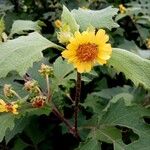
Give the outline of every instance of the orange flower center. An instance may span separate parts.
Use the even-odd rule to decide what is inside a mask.
[[[13,112],[13,105],[8,103],[8,104],[5,105],[6,108],[8,112]]]
[[[98,49],[96,44],[88,43],[86,44],[82,44],[78,46],[80,47],[78,47],[76,55],[81,62],[92,61],[95,59],[96,59],[98,53]]]

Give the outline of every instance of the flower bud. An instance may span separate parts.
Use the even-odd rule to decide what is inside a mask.
[[[58,18],[54,23],[57,28],[61,28],[62,24],[62,23]]]
[[[14,94],[12,88],[13,87],[9,84],[5,84],[3,90],[5,96],[8,97],[12,97]]]
[[[53,76],[53,68],[47,65],[43,64],[42,64],[40,69],[38,70],[41,75],[44,76],[48,75],[49,76]]]
[[[36,97],[32,99],[32,106],[35,108],[40,108],[44,106],[46,99],[46,97],[44,96],[36,96]]]
[[[17,105],[19,104],[16,104],[12,102],[12,103],[5,104],[7,105],[5,106],[7,110],[7,112],[12,112],[14,114],[18,114],[18,111],[17,110],[19,106]]]
[[[119,10],[121,14],[124,14],[126,11],[126,7],[122,6],[124,5],[122,4],[119,5]]]
[[[29,80],[31,81],[27,81],[24,85],[25,90],[26,90],[32,93],[38,93],[39,92],[38,89],[38,85],[37,81],[33,80]]]
[[[19,107],[18,104],[14,103],[16,102],[7,103],[1,99],[0,100],[0,112],[10,112],[14,114],[18,114],[17,108]]]
[[[69,42],[71,37],[73,37],[73,35],[70,30],[70,26],[66,24],[63,24],[61,28],[60,27],[60,32],[57,33],[57,37],[60,43],[65,44]]]
[[[146,39],[146,44],[147,48],[149,48],[150,50],[150,38],[148,39]]]

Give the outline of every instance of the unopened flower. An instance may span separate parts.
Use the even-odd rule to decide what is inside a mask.
[[[58,19],[54,22],[56,27],[59,28],[62,26],[62,22]]]
[[[147,48],[149,48],[150,50],[150,38],[148,39],[146,39],[146,44]]]
[[[8,103],[4,102],[1,98],[0,101],[0,112],[10,112],[14,114],[18,114],[17,107],[18,109],[18,104],[14,103],[15,102]]]
[[[24,88],[28,91],[32,93],[39,93],[39,89],[37,81],[33,80],[29,80],[31,81],[27,81],[24,85]]]
[[[101,29],[99,29],[95,35],[95,31],[88,31],[88,30],[81,33],[77,31],[74,36],[74,37],[70,39],[70,43],[67,46],[66,51],[65,49],[62,53],[62,56],[67,59],[69,63],[73,63],[74,67],[78,69],[77,70],[79,73],[88,72],[92,69],[92,66],[96,63],[98,63],[102,65],[107,63],[107,60],[111,57],[112,51],[111,44],[107,43],[109,39],[109,37],[110,36],[106,35],[105,30]]]
[[[12,88],[13,87],[9,84],[5,84],[3,90],[5,96],[8,97],[12,97],[14,94]]]
[[[124,14],[126,11],[126,7],[122,4],[119,5],[119,10],[121,14]]]
[[[40,69],[38,70],[41,75],[44,76],[48,75],[49,76],[53,76],[53,68],[47,65],[43,64],[42,64]]]
[[[70,39],[73,35],[70,30],[70,26],[66,24],[63,24],[61,28],[60,27],[60,32],[57,33],[57,37],[60,43],[64,44],[68,43]]]
[[[36,97],[32,99],[32,106],[36,108],[40,108],[44,106],[46,98],[45,96],[36,96]]]

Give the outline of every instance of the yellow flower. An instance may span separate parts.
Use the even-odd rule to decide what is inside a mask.
[[[11,103],[7,103],[9,104],[5,104],[7,105],[5,106],[7,110],[6,112],[12,112],[14,114],[18,114],[17,107],[18,109],[18,104]]]
[[[6,106],[6,104],[1,98],[0,100],[0,112],[7,112],[7,110],[5,106]]]
[[[120,13],[123,14],[126,12],[126,7],[123,6],[123,4],[120,4],[119,7]]]
[[[18,109],[18,104],[13,103],[15,102],[9,103],[5,103],[1,98],[0,101],[0,112],[12,112],[14,114],[18,114],[17,107]]]
[[[111,57],[112,49],[110,44],[105,42],[108,42],[109,38],[109,36],[105,34],[105,30],[101,29],[100,28],[96,34],[95,35],[95,31],[88,31],[88,30],[81,33],[77,31],[74,36],[74,37],[70,39],[70,43],[67,45],[67,49],[62,52],[62,56],[67,59],[69,63],[73,63],[74,67],[78,69],[76,70],[80,73],[86,72],[90,72],[92,67],[95,63],[97,63],[102,64],[100,65],[106,64],[107,60]]]

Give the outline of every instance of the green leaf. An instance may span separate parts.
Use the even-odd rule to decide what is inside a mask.
[[[43,37],[38,33],[34,32],[35,33],[31,33],[27,36],[22,36],[16,39],[5,42],[0,45],[0,78],[3,77],[5,77],[10,71],[14,70],[18,72],[21,76],[26,72],[29,67],[32,67],[33,63],[33,62],[41,60],[42,56],[42,50],[43,50],[50,47],[59,48],[61,49],[61,47],[55,44]]]
[[[79,148],[75,149],[78,150],[101,150],[100,143],[98,141],[91,139],[90,139],[85,142],[80,144]]]
[[[119,100],[118,103],[114,104],[112,104],[106,113],[100,121],[102,124],[103,125],[107,126],[107,125],[111,126],[115,126],[117,125],[122,127],[126,127],[133,130],[134,133],[138,134],[139,138],[139,139],[127,145],[125,145],[121,148],[123,149],[128,150],[139,150],[145,148],[143,149],[148,150],[150,147],[149,143],[150,137],[150,128],[148,124],[144,123],[142,116],[149,116],[150,114],[150,110],[146,110],[146,109],[141,107],[137,105],[133,106],[125,106],[123,101]]]
[[[93,94],[91,94],[87,95],[87,98],[86,98],[84,103],[81,105],[85,107],[85,108],[89,107],[93,109],[92,110],[94,111],[94,113],[102,114],[102,109],[103,111],[104,107],[101,102],[101,98]]]
[[[56,90],[59,85],[66,85],[70,79],[75,79],[76,77],[75,73],[73,72],[74,70],[74,68],[72,64],[68,64],[66,60],[63,60],[60,56],[54,63],[53,67],[54,71],[54,78],[52,78],[52,82],[53,84],[51,85],[54,85],[53,89]]]
[[[146,59],[150,59],[150,51],[148,50],[141,49],[136,45],[134,41],[123,40],[123,43],[119,45],[119,48],[126,49],[134,53],[139,55],[141,57]],[[142,32],[143,35],[145,31],[147,34],[150,34],[146,32],[148,30],[144,31],[143,29],[140,34],[140,36]],[[147,39],[145,38],[149,36],[147,35],[143,40]],[[137,28],[139,27],[141,26],[137,26]],[[141,31],[139,30],[138,30],[139,32]]]
[[[14,145],[12,149],[13,150],[19,150],[17,149],[22,150],[23,150],[30,145],[28,145],[28,144],[24,142],[21,138],[19,138],[15,140]]]
[[[11,29],[10,36],[12,36],[14,34],[26,34],[28,30],[29,31],[35,31],[40,32],[41,28],[39,24],[40,22],[41,21],[37,21],[33,22],[35,21],[25,20],[18,20],[14,21],[14,22]]]
[[[2,113],[4,114],[0,114],[0,143],[2,141],[6,133],[6,132],[8,129],[11,130],[14,128],[14,120],[15,118],[13,114],[7,113]]]
[[[132,90],[130,88],[132,87],[128,86],[120,87],[118,86],[116,87],[111,88],[103,89],[102,90],[97,92],[93,92],[93,95],[98,96],[98,97],[110,100],[111,99],[115,96],[121,93],[126,93],[124,92],[129,93],[129,90]]]
[[[63,5],[63,11],[61,17],[62,22],[68,24],[70,27],[72,33],[73,33],[78,30],[79,30],[79,26],[76,22],[76,21],[71,13],[67,8],[67,7]]]
[[[28,116],[33,116],[34,115],[39,116],[44,114],[48,116],[52,111],[52,107],[47,105],[45,106],[44,106],[40,108],[35,108],[27,106],[28,107],[23,109],[25,110],[21,113],[25,114],[28,114]]]
[[[114,150],[139,150],[145,148],[143,149],[147,150],[150,148],[149,144],[150,136],[150,129],[149,125],[145,123],[143,118],[144,116],[149,117],[150,115],[150,110],[149,110],[137,105],[127,106],[125,105],[123,100],[121,99],[116,103],[111,103],[110,106],[106,112],[105,110],[102,117],[97,115],[92,119],[91,119],[85,124],[80,128],[87,128],[91,129],[91,131],[87,137],[86,142],[90,139],[98,142],[99,141],[101,142],[112,143],[114,147]],[[122,138],[122,131],[122,127],[128,128],[128,129],[133,131],[138,137],[139,138],[132,141],[130,141],[132,142],[126,145],[123,141]],[[94,120],[97,118],[97,121]],[[93,123],[95,124],[91,124],[91,122]]]
[[[64,61],[60,56],[54,63],[54,67],[53,65],[54,69],[54,73],[55,77],[59,79],[60,81],[69,73],[74,70],[74,68],[72,64],[68,64],[65,59]]]
[[[19,76],[16,72],[10,72],[5,78],[1,78],[0,81],[0,95],[3,95],[4,96],[3,90],[4,84],[11,84],[13,88],[21,97],[25,97],[28,93],[27,91],[23,90],[23,85],[16,82],[13,80],[23,80],[23,78]],[[14,101],[14,97],[16,100],[16,97],[14,96],[10,99],[8,99],[9,101],[12,100]],[[2,99],[2,96],[1,97]],[[6,100],[6,97],[5,98]]]
[[[45,136],[47,133],[48,132],[40,130],[39,118],[37,116],[33,116],[30,123],[25,129],[26,130],[24,130],[26,134],[30,139],[31,141],[32,139],[33,144],[37,145],[39,143],[44,140]]]
[[[16,134],[17,134],[22,132],[25,127],[29,122],[27,121],[29,121],[27,117],[23,116],[22,117],[16,120],[15,119],[15,124],[13,129],[11,130],[7,130],[6,133],[5,138],[7,144]]]
[[[73,15],[75,19],[80,26],[80,28],[82,31],[87,29],[90,26],[92,26],[96,28],[107,28],[111,30],[112,28],[116,28],[120,26],[119,25],[113,21],[112,17],[116,15],[118,10],[117,8],[107,7],[107,8],[100,10],[91,10],[81,9],[81,8],[77,10],[75,9],[70,12],[73,14]]]
[[[92,138],[98,141],[100,140],[101,141],[109,143],[113,143],[115,145],[120,145],[121,147],[122,142],[121,144],[120,140],[122,137],[120,132],[117,128],[108,126],[102,126],[101,128],[97,128],[96,130],[96,128],[92,130],[88,137],[88,138]]]
[[[114,69],[118,72],[123,72],[125,74],[126,78],[132,80],[135,85],[138,86],[140,84],[142,84],[146,89],[150,89],[150,66],[150,60],[147,60],[142,58],[135,54],[125,50],[114,48],[113,47],[113,51],[112,56],[108,63],[109,66],[113,66]]]
[[[147,14],[150,15],[150,5],[149,0],[136,0],[132,1],[129,3],[126,4],[131,7],[136,7],[141,9],[141,13],[147,15]]]

